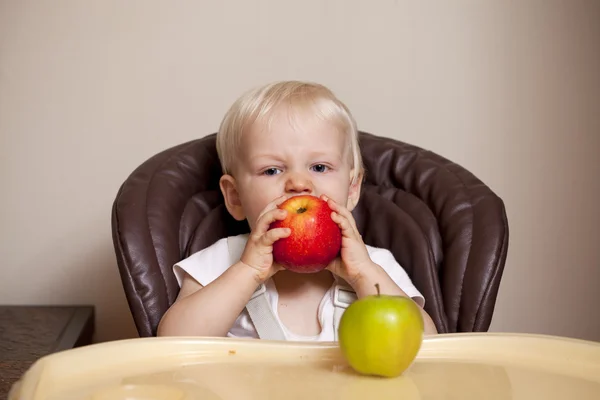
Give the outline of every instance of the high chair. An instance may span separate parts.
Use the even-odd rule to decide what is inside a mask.
[[[389,249],[425,298],[425,307],[440,333],[488,331],[507,254],[509,229],[503,202],[493,191],[466,169],[430,151],[393,139],[360,131],[360,144],[366,170],[360,202],[352,213],[366,244]],[[140,336],[155,336],[161,317],[175,300],[179,289],[172,268],[175,263],[225,237],[248,232],[247,223],[235,221],[227,212],[219,188],[221,170],[216,151],[215,133],[202,138],[178,145],[160,152],[143,163],[125,180],[117,194],[112,211],[112,234],[118,265],[127,300]]]

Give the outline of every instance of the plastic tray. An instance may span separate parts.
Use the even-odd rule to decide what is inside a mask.
[[[401,399],[405,400],[420,399],[600,399],[600,343],[538,335],[480,334],[444,334],[426,338],[416,360],[404,374],[397,378],[382,378],[357,375],[345,362],[336,343],[299,343],[250,340],[191,338],[145,338],[102,343],[53,354],[38,360],[13,387],[8,400],[60,400],[83,399],[87,400],[152,399],[162,400],[323,399]]]

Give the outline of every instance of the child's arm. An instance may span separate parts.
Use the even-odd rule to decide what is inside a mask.
[[[396,295],[410,298],[391,278],[382,267],[372,261],[369,256],[365,245],[359,233],[352,215],[348,209],[323,196],[332,210],[331,218],[338,224],[342,232],[342,239],[341,258],[334,261],[328,268],[332,272],[341,277],[352,286],[359,298],[376,293],[375,283],[379,284],[380,294]],[[423,317],[425,334],[437,334],[437,329],[431,318],[423,308],[417,304]]]
[[[161,320],[158,329],[158,336],[225,336],[247,303],[258,285],[256,278],[256,271],[242,263],[238,262],[229,268],[220,276],[205,287],[201,285],[186,273],[183,279],[181,290],[176,301],[167,311]]]
[[[276,207],[284,200],[283,196],[268,204],[257,220],[256,227],[250,234],[240,261],[230,267],[216,279],[204,287],[186,273],[178,298],[161,319],[158,329],[158,336],[225,336],[234,323],[237,317],[246,305],[259,284],[263,283],[278,271],[281,267],[273,265],[272,246],[276,240],[289,236],[290,228],[280,228],[270,229],[270,224],[276,220],[285,219],[287,212]]]

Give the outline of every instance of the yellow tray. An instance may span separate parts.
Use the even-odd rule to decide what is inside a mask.
[[[425,339],[416,361],[401,377],[390,379],[358,375],[347,365],[335,343],[298,343],[218,338],[145,338],[102,343],[50,355],[38,360],[13,387],[8,400],[121,400],[185,400],[300,399],[304,400],[399,399],[545,399],[600,399],[600,343],[546,336],[515,334],[470,333],[441,335]]]

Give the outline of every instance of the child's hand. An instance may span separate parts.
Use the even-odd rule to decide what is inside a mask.
[[[259,216],[257,220],[256,225],[250,234],[243,253],[240,259],[242,263],[252,268],[256,271],[256,276],[257,282],[261,283],[267,280],[283,267],[274,266],[272,251],[272,244],[279,239],[289,236],[291,232],[289,228],[281,228],[269,229],[270,224],[275,221],[286,219],[287,211],[276,207],[285,200],[285,196],[281,196],[268,204]]]
[[[354,219],[351,213],[348,209],[323,195],[321,198],[327,202],[332,211],[331,218],[340,227],[342,235],[341,256],[332,262],[327,269],[339,276],[351,285],[361,277],[362,272],[372,264],[366,247],[358,230]]]

